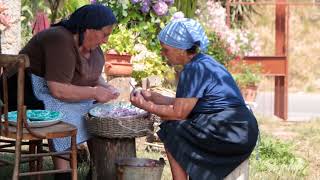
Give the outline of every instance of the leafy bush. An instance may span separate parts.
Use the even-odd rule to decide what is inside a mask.
[[[57,13],[58,13],[57,19],[58,17],[58,21],[59,19],[67,17],[77,9],[80,7],[81,7],[89,3],[89,0],[65,0],[62,2],[60,3],[63,3],[63,7],[62,5]]]
[[[101,3],[111,8],[116,16],[118,21],[119,29],[116,29],[110,37],[108,43],[103,47],[107,49],[112,48],[119,52],[134,52],[133,62],[134,70],[132,76],[140,83],[141,79],[151,75],[159,75],[164,77],[164,73],[170,69],[162,59],[160,52],[161,48],[157,36],[160,31],[171,18],[171,15],[177,10],[172,5],[170,0],[165,1],[166,5],[168,6],[165,14],[159,13],[160,11],[164,12],[163,6],[158,9],[152,6],[160,1],[150,1],[151,4],[146,5],[144,4],[145,0],[120,0],[122,1],[114,0],[97,0],[96,3]],[[143,45],[145,48],[144,52],[138,51],[135,50],[134,45]]]
[[[255,171],[262,172],[270,172],[278,175],[280,170],[281,171],[299,176],[305,176],[307,172],[307,164],[304,159],[300,158],[295,155],[292,143],[286,143],[272,137],[263,135],[261,138],[260,144],[258,145],[252,155],[250,161],[253,167],[250,169],[255,169]]]
[[[150,51],[142,44],[136,44],[134,48],[134,51],[138,53],[133,57],[133,72],[132,77],[140,84],[143,78],[145,78],[152,75],[157,75],[163,78],[164,78],[164,74],[171,71],[171,74],[173,74],[173,70],[169,68],[167,64],[163,61],[161,56],[154,52]]]
[[[120,23],[117,27],[109,37],[108,39],[108,43],[102,45],[102,49],[106,52],[111,50],[115,50],[118,54],[129,54],[133,55],[134,53],[134,46],[136,42],[135,40],[138,35],[132,30],[126,28],[121,24]]]
[[[172,6],[168,6],[168,10],[165,15],[157,15],[154,10],[145,11],[147,10],[141,11],[143,1],[139,0],[135,0],[140,3],[137,3],[133,1],[125,0],[120,0],[122,1],[114,0],[97,0],[96,3],[101,3],[111,8],[116,16],[118,21],[118,24],[122,24],[125,28],[132,30],[135,34],[139,34],[136,39],[136,43],[144,44],[150,50],[160,53],[160,45],[157,38],[157,35],[160,31],[170,19],[172,14],[176,12],[176,8]],[[153,2],[158,2],[157,0]]]
[[[178,9],[178,10],[183,12],[184,13],[186,17],[191,18],[193,18],[195,16],[195,12],[197,7],[197,1],[199,0],[175,0],[174,3],[174,4]]]
[[[64,5],[59,6],[57,9],[54,9],[52,5],[51,7],[49,2],[53,3],[57,3],[59,1],[49,1],[29,0],[22,0],[21,3],[21,15],[22,37],[22,47],[32,36],[32,24],[35,20],[35,14],[39,11],[44,12],[48,15],[49,19],[57,21],[63,19],[61,18],[65,18],[73,12],[78,8],[84,5],[89,3],[89,0],[63,0],[65,1],[60,0],[59,3]],[[50,22],[53,23],[55,22]]]
[[[22,33],[21,31],[22,37],[22,45],[23,47],[32,36],[32,24],[34,21],[35,15],[37,11],[42,11],[48,14],[50,13],[50,9],[47,4],[43,1],[33,0],[22,0],[21,3],[21,27]]]

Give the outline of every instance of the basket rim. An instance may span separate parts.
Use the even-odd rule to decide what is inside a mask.
[[[148,116],[137,118],[131,119],[125,118],[127,119],[114,119],[91,116],[90,116],[88,112],[85,116],[87,123],[88,132],[93,135],[109,138],[133,138],[145,136],[148,132],[148,131],[152,131],[150,128],[154,122],[150,119],[151,115],[147,112]],[[141,128],[136,129],[138,124],[139,124]]]
[[[103,118],[115,120],[122,120],[131,119],[142,118],[150,116],[151,113],[142,109],[141,109],[142,111],[138,114],[135,115],[121,116],[116,117],[112,116],[98,116],[93,113],[95,109],[101,107],[99,108],[109,107],[113,105],[111,104],[126,104],[133,105],[129,102],[125,101],[120,101],[118,102],[106,103],[100,104],[90,109],[87,113],[88,115],[89,113],[89,117]],[[137,108],[136,106],[135,108]],[[140,109],[139,107],[138,109]]]
[[[94,118],[101,119],[116,120],[128,120],[132,119],[143,118],[147,117],[151,115],[151,113],[147,112],[142,113],[137,115],[131,116],[129,116],[115,117],[109,116],[101,117],[90,114],[90,112],[88,112],[87,115],[92,118],[92,117]]]

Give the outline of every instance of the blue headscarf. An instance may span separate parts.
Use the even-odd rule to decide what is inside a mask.
[[[180,18],[182,19],[177,19],[173,20],[162,29],[158,36],[158,39],[163,43],[172,47],[185,50],[189,49],[193,46],[195,45],[199,47],[202,52],[206,52],[209,41],[201,24],[196,21],[192,19],[184,18]]]
[[[64,27],[74,34],[78,33],[79,35],[79,46],[81,46],[83,42],[83,34],[86,30],[87,29],[96,29],[98,30],[106,26],[115,24],[117,21],[115,16],[110,8],[99,4],[88,4],[90,5],[85,5],[76,10],[75,12],[71,14],[69,18],[65,20],[63,20],[51,26],[62,26]]]

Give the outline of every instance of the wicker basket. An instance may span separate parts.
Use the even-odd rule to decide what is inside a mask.
[[[132,138],[145,136],[149,133],[153,133],[153,121],[150,117],[150,113],[144,113],[146,114],[141,114],[136,116],[132,116],[115,118],[108,117],[108,118],[103,117],[98,117],[92,116],[89,114],[86,115],[86,119],[88,131],[90,133],[93,135],[108,138]]]

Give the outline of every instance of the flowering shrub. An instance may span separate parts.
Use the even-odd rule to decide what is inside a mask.
[[[160,44],[157,38],[157,36],[160,31],[171,18],[180,17],[184,14],[179,13],[174,17],[171,16],[176,12],[176,8],[172,6],[174,0],[164,0],[160,1],[150,0],[97,0],[91,3],[100,3],[110,7],[117,18],[119,28],[115,28],[109,39],[109,42],[104,46],[105,50],[110,49],[114,49],[119,52],[124,50],[126,51],[131,49],[130,53],[134,55],[132,59],[134,70],[132,76],[140,83],[141,79],[153,75],[159,75],[164,77],[164,73],[170,69],[162,59],[160,55]],[[129,39],[122,40],[126,35]],[[114,40],[117,41],[113,43]]]
[[[2,30],[11,26],[9,25],[11,24],[9,16],[5,14],[5,10],[7,10],[7,7],[1,3],[0,4],[0,23],[1,26],[0,26],[1,29]],[[1,27],[2,26],[5,26],[3,27],[5,28]]]
[[[228,62],[236,57],[236,54],[233,54],[230,49],[229,44],[221,39],[219,35],[213,32],[208,32],[207,34],[210,43],[209,44],[207,54],[213,57],[219,62],[224,65],[227,66]]]
[[[174,0],[131,0],[132,5],[133,4],[136,4],[140,6],[140,10],[144,13],[150,13],[148,12],[152,9],[156,15],[157,14],[158,16],[162,16],[167,14],[169,9],[169,6],[172,6],[174,2]]]
[[[160,31],[170,19],[172,14],[176,12],[176,8],[172,6],[173,0],[158,0],[160,1],[152,0],[96,0],[96,3],[101,3],[111,8],[116,16],[119,24],[123,25],[127,28],[134,31],[135,33],[139,34],[136,39],[136,43],[140,43],[146,45],[147,48],[158,53],[160,52],[160,45],[157,39],[157,35]]]
[[[209,50],[209,54],[214,56],[218,61],[225,65],[228,61],[233,59],[238,56],[240,58],[244,56],[251,56],[258,55],[261,50],[257,34],[245,30],[237,29],[230,29],[226,24],[226,11],[219,2],[214,2],[213,0],[209,0],[203,8],[196,11],[199,19],[203,24],[207,30],[214,47],[210,49],[214,51]],[[221,56],[222,53],[225,56]]]

